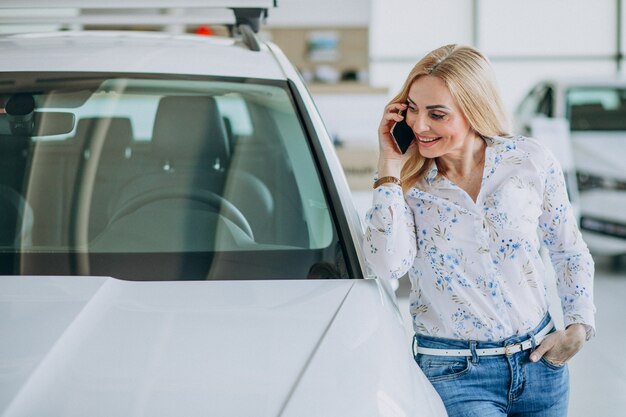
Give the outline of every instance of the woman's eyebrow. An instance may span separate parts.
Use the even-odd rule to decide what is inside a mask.
[[[431,106],[426,106],[426,109],[430,110],[431,109],[444,109],[450,111],[452,110],[446,106],[442,105],[429,105]]]
[[[444,110],[453,111],[448,107],[444,105],[438,104],[436,105],[432,105],[426,106],[427,111],[428,110],[435,109],[446,109]],[[410,97],[407,97],[407,102],[413,105],[417,105],[416,104]]]

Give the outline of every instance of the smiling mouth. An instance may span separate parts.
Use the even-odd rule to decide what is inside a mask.
[[[417,138],[420,142],[425,143],[431,143],[437,141],[441,139],[441,137],[431,138],[427,138],[419,137]]]

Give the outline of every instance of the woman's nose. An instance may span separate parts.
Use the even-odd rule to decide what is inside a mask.
[[[411,119],[413,120],[407,120],[407,122],[414,132],[418,133],[425,132],[429,130],[429,126],[428,121],[425,115],[419,114],[415,114]]]

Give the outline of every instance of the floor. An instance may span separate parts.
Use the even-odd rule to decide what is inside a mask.
[[[595,303],[597,310],[596,321],[597,335],[570,361],[571,388],[569,417],[586,417],[590,416],[619,417],[626,415],[626,265],[617,271],[603,259],[596,259],[596,272],[594,288]],[[407,338],[410,339],[412,332],[408,308],[408,282],[401,282],[397,292],[399,305],[407,328]],[[367,191],[353,192],[353,198],[362,219],[371,202],[371,193]]]

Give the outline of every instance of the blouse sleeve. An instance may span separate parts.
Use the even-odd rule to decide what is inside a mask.
[[[546,150],[546,156],[544,194],[540,224],[540,230],[543,240],[549,252],[556,276],[557,289],[562,305],[565,326],[576,323],[586,324],[588,338],[592,337],[595,333],[593,290],[594,262],[578,228],[575,216],[567,194],[564,177],[560,164],[552,154]]]
[[[366,214],[365,219],[366,226],[364,248],[368,265],[377,277],[383,278],[397,279],[403,276],[412,265],[416,255],[416,236],[413,212],[404,199],[401,186],[397,185],[381,185],[374,190],[373,204]]]

